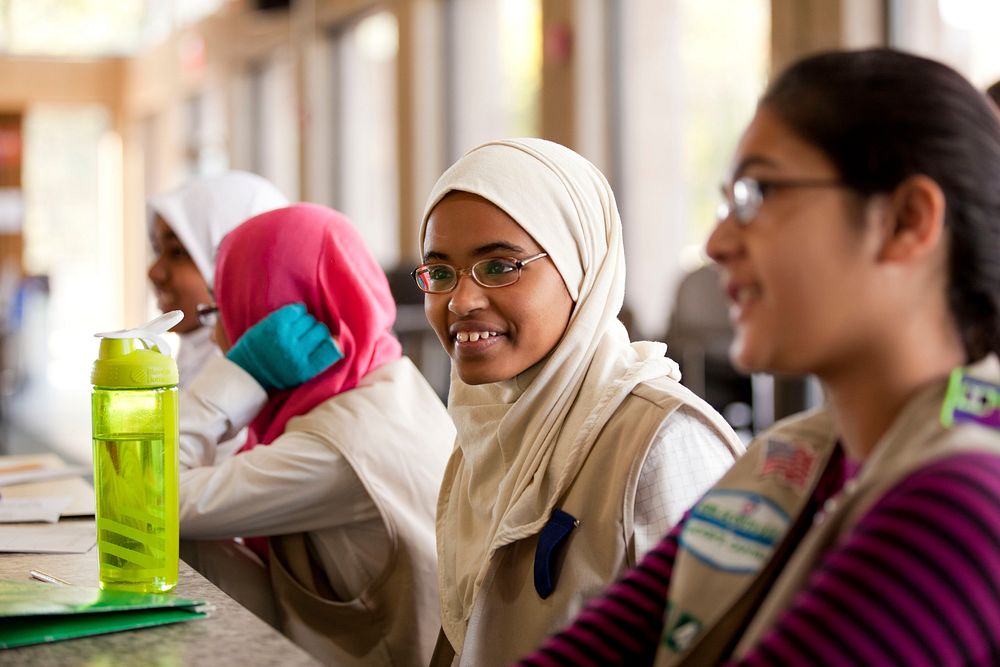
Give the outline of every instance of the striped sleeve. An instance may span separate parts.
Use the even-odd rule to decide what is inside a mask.
[[[590,602],[571,626],[547,640],[542,647],[518,664],[539,667],[605,665],[643,665],[652,663],[663,629],[667,595],[681,530],[690,512],[687,512],[670,532],[628,573],[602,596]],[[852,474],[854,469],[847,470],[842,450],[837,447],[810,502],[811,512],[843,484],[845,476]]]
[[[640,562],[602,595],[589,603],[570,626],[547,640],[539,650],[522,660],[518,665],[538,667],[621,665],[651,664],[662,629],[669,583],[678,543],[678,536],[683,521],[643,557]]]
[[[965,452],[925,466],[896,485],[869,510],[851,533],[826,555],[804,589],[772,629],[742,661],[729,663],[729,667],[768,667],[806,664],[821,667],[842,667],[858,665],[959,666],[994,666],[1000,662],[1000,456]],[[661,635],[666,593],[676,552],[679,527],[674,529],[637,567],[584,610],[573,625],[552,638],[520,664],[547,667],[571,665],[650,665]]]
[[[852,665],[898,664],[911,666],[1000,665],[1000,457],[981,453],[965,453],[943,459],[918,470],[881,498],[836,548],[827,554],[803,591],[758,645],[738,665],[745,667],[806,664],[829,667]]]

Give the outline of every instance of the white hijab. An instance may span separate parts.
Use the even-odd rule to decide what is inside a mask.
[[[186,249],[210,288],[214,285],[215,256],[223,237],[244,221],[261,213],[286,206],[290,203],[273,184],[258,175],[240,171],[230,171],[220,175],[193,179],[173,191],[150,198],[147,203],[147,222],[150,235],[156,215],[161,216]],[[208,329],[200,328],[181,336],[181,345],[177,359],[181,387],[188,384],[210,358],[220,353]]]
[[[489,142],[472,150],[443,174],[434,187],[425,208],[419,238],[422,247],[428,218],[437,203],[452,190],[479,195],[505,211],[550,255],[575,304],[563,338],[545,360],[512,380],[477,386],[464,384],[453,370],[448,408],[459,432],[439,496],[437,524],[442,623],[451,644],[461,652],[467,622],[490,561],[496,549],[539,532],[575,478],[604,425],[637,384],[656,377],[681,378],[676,363],[665,357],[666,345],[648,342],[631,343],[618,315],[624,302],[625,270],[622,227],[613,192],[601,172],[583,157],[560,145],[539,138]]]
[[[214,284],[215,256],[222,238],[244,221],[261,213],[289,205],[289,201],[273,184],[258,175],[240,171],[230,171],[220,175],[193,179],[173,191],[148,199],[148,226],[151,234],[154,219],[158,214],[168,224],[185,248],[210,287]]]

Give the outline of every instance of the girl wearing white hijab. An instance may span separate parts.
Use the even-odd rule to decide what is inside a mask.
[[[231,171],[220,175],[193,179],[175,190],[149,199],[147,203],[149,233],[156,258],[147,273],[155,289],[159,308],[164,312],[177,309],[184,311],[184,319],[172,330],[180,334],[181,344],[177,359],[181,388],[189,383],[210,358],[221,354],[211,337],[212,327],[201,327],[196,310],[197,305],[212,303],[210,291],[214,278],[216,252],[223,237],[244,221],[260,213],[287,206],[288,201],[275,186],[260,176],[242,171]]]
[[[621,224],[613,193],[602,174],[590,162],[563,146],[534,138],[486,143],[465,155],[437,181],[426,206],[419,236],[424,263],[413,275],[424,292],[427,317],[453,361],[449,409],[459,432],[439,496],[437,522],[442,632],[432,664],[489,665],[508,663],[571,619],[585,602],[644,554],[744,450],[731,428],[712,408],[677,382],[681,376],[662,343],[632,342],[617,317],[624,300],[625,271]]]

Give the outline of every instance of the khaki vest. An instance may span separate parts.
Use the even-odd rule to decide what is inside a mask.
[[[727,423],[711,407],[677,382],[664,378],[637,385],[602,430],[585,463],[557,508],[575,517],[579,522],[560,549],[555,590],[544,600],[535,589],[533,569],[539,534],[499,548],[478,594],[467,627],[462,655],[454,663],[464,666],[485,667],[508,664],[537,647],[548,635],[562,628],[574,618],[588,600],[600,594],[608,585],[636,562],[633,540],[633,515],[639,474],[655,435],[664,420],[684,404],[696,409],[732,449],[734,459],[744,448]],[[434,665],[452,665],[453,651],[438,651]]]
[[[281,629],[287,636],[328,665],[425,665],[430,658],[440,623],[437,591],[434,515],[437,492],[455,438],[454,426],[441,402],[408,358],[382,367],[365,378],[365,384],[325,402],[306,415],[289,421],[288,430],[310,432],[327,440],[352,466],[381,514],[392,550],[385,568],[356,600],[337,600],[304,533],[270,538],[271,572]]]
[[[747,453],[693,509],[680,536],[681,545],[673,568],[663,635],[656,660],[657,667],[714,665],[731,657],[743,657],[770,630],[797,593],[803,589],[821,557],[844,535],[849,533],[872,505],[902,479],[936,459],[971,450],[1000,453],[1000,432],[969,424],[944,429],[939,421],[947,383],[941,381],[920,391],[905,407],[855,477],[813,518],[802,513],[835,447],[837,436],[829,411],[823,410],[785,420],[755,439]],[[972,369],[973,374],[996,382],[1000,377],[995,359],[990,358]]]

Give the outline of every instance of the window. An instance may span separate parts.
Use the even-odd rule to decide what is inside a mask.
[[[641,336],[661,337],[666,327],[674,292],[682,274],[696,267],[701,260],[704,243],[713,225],[719,185],[740,132],[751,117],[765,83],[769,53],[769,0],[639,0],[628,3],[610,3],[610,23],[619,33],[611,37],[618,50],[613,55],[611,76],[616,122],[616,162],[611,175],[623,217],[629,277],[625,295]]]
[[[220,173],[228,168],[228,156],[225,149],[225,112],[221,91],[214,88],[209,88],[204,92],[199,93],[188,98],[184,103],[184,139],[185,143],[184,162],[185,180],[189,178]]]
[[[250,101],[249,127],[251,146],[251,170],[270,180],[292,201],[299,199],[299,116],[295,80],[294,62],[289,49],[281,49],[272,54],[270,58],[251,69],[248,90]]]
[[[28,274],[47,275],[52,289],[46,303],[25,313],[22,333],[25,351],[46,367],[43,375],[33,380],[12,410],[19,423],[32,429],[33,435],[72,460],[87,460],[88,444],[80,435],[89,431],[88,377],[98,347],[91,333],[123,327],[124,279],[121,255],[123,244],[122,199],[122,144],[119,136],[110,130],[109,114],[103,108],[87,106],[37,106],[30,109],[25,119],[24,181],[25,201],[25,267]],[[134,281],[146,281],[142,274],[128,277]]]
[[[141,44],[147,20],[146,3],[109,0],[79,0],[69,3],[62,0],[0,0],[0,51],[21,55],[66,56],[91,56],[122,55],[136,51]]]
[[[446,90],[448,102],[447,154],[450,163],[478,144],[494,139],[537,135],[539,131],[538,105],[542,58],[541,0],[447,0],[446,7],[448,46],[445,61],[448,68]]]
[[[351,219],[382,266],[391,267],[399,261],[399,206],[396,79],[398,40],[397,20],[391,12],[381,11],[347,25],[332,34],[332,51],[334,80],[331,110],[334,127],[332,154],[333,205]]]
[[[892,46],[939,60],[953,67],[971,80],[973,84],[983,89],[1000,79],[1000,42],[996,38],[996,29],[1000,22],[1000,3],[977,0],[891,0],[890,5],[890,41]]]

